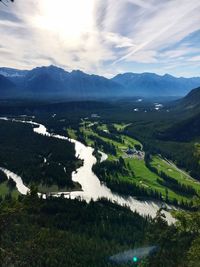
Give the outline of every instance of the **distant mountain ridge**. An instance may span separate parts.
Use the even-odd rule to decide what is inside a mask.
[[[131,94],[134,90],[134,94],[140,96],[144,96],[148,97],[155,96],[183,96],[187,94],[191,90],[196,87],[200,86],[200,77],[187,78],[181,77],[178,78],[168,74],[162,76],[154,73],[140,73],[142,74],[134,73],[125,73],[123,74],[119,74],[111,79],[114,81],[121,84],[125,87],[128,94]]]
[[[192,78],[177,78],[167,74],[162,76],[152,73],[144,73],[140,74],[132,73],[128,73],[120,74],[111,79],[108,79],[102,76],[92,74],[92,75],[85,73],[79,70],[75,70],[68,72],[63,69],[52,65],[47,67],[37,67],[31,70],[20,70],[9,68],[0,68],[0,75],[5,78],[0,80],[0,97],[15,97],[46,98],[50,97],[51,98],[57,97],[86,99],[91,98],[98,98],[136,96],[146,97],[171,96],[183,96],[192,89],[200,85],[200,77]],[[11,86],[13,90],[8,90]]]
[[[0,73],[4,75],[4,78],[11,82],[15,84],[16,89],[14,95],[14,96],[19,97],[28,97],[35,98],[41,97],[45,98],[52,97],[80,98],[82,99],[113,96],[114,95],[120,95],[123,91],[123,86],[102,76],[92,75],[87,74],[81,71],[77,70],[70,72],[65,71],[64,69],[53,66],[49,66],[47,67],[37,67],[29,71],[17,71],[16,69],[12,69],[0,68]],[[4,85],[0,83],[0,94],[3,89]]]

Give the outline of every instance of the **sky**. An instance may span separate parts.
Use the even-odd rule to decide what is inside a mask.
[[[168,73],[177,76],[191,77],[200,75],[200,0],[194,0],[15,0],[14,4],[5,1],[6,5],[0,4],[0,65],[8,67],[23,69],[29,69],[39,66],[55,65],[68,70],[79,69],[85,72],[111,77],[119,73],[130,72],[154,72],[162,75]]]

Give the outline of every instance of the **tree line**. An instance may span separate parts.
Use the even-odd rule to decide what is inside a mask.
[[[1,233],[0,254],[0,264],[2,267],[13,266],[19,267],[23,266],[38,267],[49,266],[47,267],[61,266],[86,267],[90,266],[101,267],[110,267],[114,265],[109,259],[112,255],[135,248],[143,248],[154,245],[157,247],[156,251],[152,254],[145,257],[138,257],[137,265],[131,262],[127,264],[118,264],[119,267],[137,266],[138,267],[175,267],[179,266],[184,267],[197,267],[200,259],[200,237],[199,228],[200,216],[199,203],[196,204],[197,209],[193,212],[176,212],[176,217],[179,222],[175,225],[168,225],[165,220],[162,210],[158,211],[157,216],[153,219],[149,217],[143,217],[125,207],[121,207],[102,198],[96,202],[91,201],[88,205],[85,201],[49,197],[45,200],[38,198],[36,188],[32,188],[30,194],[26,196],[20,196],[17,200],[12,198],[4,200],[0,200],[0,229]]]

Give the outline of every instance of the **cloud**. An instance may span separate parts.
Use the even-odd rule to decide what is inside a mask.
[[[193,1],[192,3],[184,0],[182,1],[176,0],[178,1],[166,1],[160,2],[156,0],[158,9],[153,9],[152,13],[147,10],[145,14],[142,14],[141,18],[134,32],[133,43],[139,44],[123,56],[115,61],[115,63],[125,60],[133,55],[139,51],[143,51],[151,49],[159,50],[161,48],[166,47],[181,40],[189,34],[194,31],[199,29],[200,18],[199,14],[200,10],[200,5],[199,1]]]
[[[127,2],[129,2],[133,4],[143,8],[148,8],[146,9],[151,8],[153,7],[153,6],[151,2],[152,1],[147,1],[149,2],[142,0],[127,0]]]
[[[188,60],[190,61],[195,62],[200,62],[200,55],[192,57]]]
[[[190,64],[190,72],[197,72],[195,64],[199,62],[200,18],[200,4],[199,0],[190,1],[186,0],[147,0],[70,0],[21,0],[7,6],[9,7],[0,6],[0,27],[1,45],[0,49],[1,65],[22,68],[32,68],[38,65],[56,64],[67,69],[80,69],[87,72],[111,76],[118,72],[139,70],[150,71],[157,69],[161,71],[176,68],[176,73],[185,64]]]

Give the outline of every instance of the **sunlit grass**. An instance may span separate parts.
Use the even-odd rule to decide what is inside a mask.
[[[132,183],[150,190],[155,190],[162,194],[163,198],[167,197],[166,196],[166,189],[168,192],[168,198],[171,200],[176,199],[179,201],[184,200],[192,200],[185,196],[171,190],[171,189],[160,184],[158,180],[163,181],[163,179],[157,174],[148,169],[145,163],[144,159],[139,159],[131,157],[129,158],[125,157],[125,152],[123,151],[130,147],[132,148],[136,145],[141,145],[143,150],[143,145],[139,141],[127,136],[120,133],[121,129],[122,130],[129,125],[127,124],[113,124],[118,129],[121,136],[123,142],[118,142],[113,140],[111,136],[105,137],[97,134],[92,127],[92,123],[88,120],[85,124],[84,121],[81,124],[80,131],[84,134],[86,142],[89,146],[94,146],[94,141],[90,139],[90,136],[95,136],[103,140],[103,141],[114,145],[116,149],[117,155],[108,154],[108,160],[112,161],[117,160],[121,157],[123,157],[125,161],[127,169],[129,170],[129,175],[122,175],[120,174],[116,177],[110,177],[110,179],[117,179],[122,182],[127,182]],[[181,183],[192,186],[198,190],[200,190],[200,184],[192,178],[187,174],[180,170],[175,166],[170,165],[168,162],[157,155],[158,156],[153,156],[151,164],[159,170],[164,172],[168,175],[176,179]],[[106,124],[99,124],[98,129],[104,130],[108,129]],[[74,130],[70,129],[70,133],[75,136]],[[99,149],[103,151],[100,147]]]

